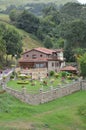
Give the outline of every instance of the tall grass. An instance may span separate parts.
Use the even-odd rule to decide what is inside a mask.
[[[86,130],[86,110],[86,105],[83,104],[86,104],[86,91],[81,91],[70,95],[51,102],[39,105],[33,106],[26,104],[23,103],[18,100],[10,95],[6,93],[2,95],[0,95],[0,128],[2,128],[5,130],[11,129],[14,130],[25,130],[29,129],[34,130],[71,130]],[[83,114],[79,114],[82,113],[84,112],[84,117]],[[80,112],[81,111],[83,112]]]

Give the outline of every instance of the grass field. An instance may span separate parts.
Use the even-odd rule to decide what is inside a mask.
[[[86,130],[86,91],[81,91],[73,94],[48,103],[35,106],[28,105],[23,103],[6,93],[4,94],[0,94],[0,130]]]
[[[5,14],[0,13],[0,21],[10,22],[9,16]]]

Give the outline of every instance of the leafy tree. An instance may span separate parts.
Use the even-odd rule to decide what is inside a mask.
[[[26,31],[30,33],[36,34],[39,26],[39,18],[38,18],[33,14],[25,10],[19,15],[19,16],[17,20],[17,27],[18,27],[25,30]]]
[[[60,37],[56,42],[56,44],[55,42],[53,46],[55,47],[53,48],[64,48],[64,44],[65,40],[64,39]]]
[[[5,42],[0,36],[0,59],[2,62],[3,59],[3,57],[6,53],[6,49]]]
[[[86,53],[78,59],[80,64],[80,68],[81,74],[85,79],[86,76]]]
[[[53,44],[51,38],[48,36],[47,36],[44,41],[44,46],[47,48],[52,48],[53,46]]]
[[[37,36],[39,39],[44,40],[46,38],[47,34],[48,36],[52,36],[52,30],[54,26],[54,23],[48,19],[50,18],[48,17],[47,16],[44,20],[43,17],[40,21],[40,24],[37,32]]]
[[[67,62],[74,62],[75,60],[74,52],[73,52],[72,48],[65,48],[64,51],[64,57],[65,57]]]
[[[79,17],[81,13],[82,5],[79,3],[67,2],[69,3],[67,3],[61,8],[61,12],[62,14],[66,14],[68,17],[71,16],[70,18],[73,19],[74,19]]]
[[[77,48],[73,50],[75,51],[74,52],[76,59],[80,57],[86,52],[86,48]]]
[[[21,38],[18,32],[15,30],[11,28],[7,28],[9,29],[6,29],[4,36],[3,34],[3,39],[5,42],[6,47],[6,51],[7,55],[10,55],[15,56],[15,54],[19,57],[22,51],[22,45]]]
[[[86,22],[86,5],[83,5],[81,11],[80,18]]]
[[[16,22],[18,18],[18,17],[20,14],[20,12],[14,9],[13,11],[12,9],[9,15],[10,19],[12,22]]]
[[[81,20],[76,20],[72,22],[69,22],[66,26],[66,28],[63,32],[63,38],[64,38],[69,42],[69,46],[75,48],[79,47],[83,48],[86,47],[86,42],[85,44],[86,40],[86,24]]]
[[[56,8],[55,4],[53,4],[49,6],[44,8],[43,11],[43,13],[44,17],[45,17],[52,14],[52,13],[57,11],[57,6]]]

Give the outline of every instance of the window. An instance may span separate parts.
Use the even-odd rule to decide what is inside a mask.
[[[57,63],[57,68],[59,65],[59,63]]]
[[[29,55],[26,55],[26,57],[29,57]]]
[[[54,65],[54,63],[52,63],[52,68]]]
[[[39,56],[42,57],[42,54]]]
[[[37,57],[36,54],[33,54],[32,57],[34,59],[38,58]]]

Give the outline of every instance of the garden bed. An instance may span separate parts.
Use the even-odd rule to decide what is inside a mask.
[[[22,84],[17,80],[10,80],[7,85],[9,87],[16,90],[22,91],[22,88],[25,87],[27,91],[28,92],[35,93],[40,91],[40,89],[43,89],[43,91],[47,91],[50,90],[51,87],[55,88],[64,86],[72,82],[72,80],[65,79],[67,80],[63,81],[61,80],[63,79],[58,78],[60,79],[56,79],[48,78],[47,79],[43,79],[43,81],[35,80],[29,81],[25,81],[25,84],[22,80],[23,83]]]
[[[29,92],[33,93],[37,93],[42,89],[43,91],[47,91],[51,89],[53,86],[53,88],[57,88],[66,86],[66,85],[71,83],[74,79],[75,80],[79,78],[76,76],[71,75],[70,73],[65,72],[61,72],[57,74],[51,73],[52,75],[48,77],[45,79],[39,79],[37,80],[29,78],[25,76],[20,77],[18,76],[19,77],[15,80],[10,80],[7,85],[9,87],[16,90],[21,91],[23,90],[21,89],[25,87],[27,91],[27,92],[31,93]]]

